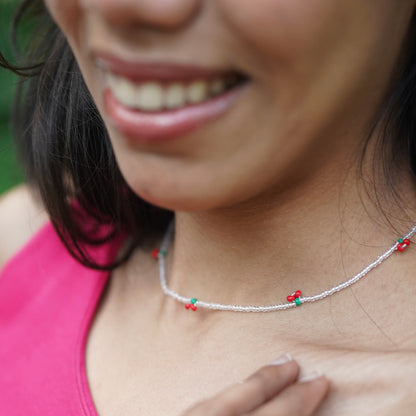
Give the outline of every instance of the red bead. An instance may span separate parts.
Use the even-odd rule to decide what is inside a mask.
[[[403,251],[410,245],[411,241],[408,239],[404,239],[402,242],[397,244],[397,247],[398,251],[402,252]]]
[[[194,311],[198,310],[197,309],[197,307],[193,304],[191,304],[190,308]]]
[[[152,252],[151,254],[152,258],[157,259],[158,259],[159,251],[158,247],[157,249],[156,247]]]
[[[406,239],[401,243],[398,243],[397,246],[398,251],[402,252],[403,251],[410,245],[410,240]]]
[[[301,295],[301,291],[299,290],[298,290],[292,295],[287,296],[287,301],[290,302],[294,302],[297,297],[298,299]]]
[[[191,304],[186,304],[185,307],[187,309],[191,308]]]

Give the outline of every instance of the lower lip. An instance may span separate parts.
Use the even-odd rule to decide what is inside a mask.
[[[110,89],[106,89],[104,95],[104,103],[106,111],[110,117],[113,125],[122,135],[131,140],[139,142],[158,141],[166,141],[178,138],[225,114],[233,105],[244,88],[244,85],[240,85],[223,94],[209,100],[178,109],[158,112],[146,112],[126,107],[116,99]]]

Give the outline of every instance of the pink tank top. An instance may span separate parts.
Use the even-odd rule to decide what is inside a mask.
[[[97,416],[87,382],[85,362],[85,349],[88,331],[99,300],[110,273],[91,270],[81,265],[71,257],[57,236],[50,223],[40,231],[6,266],[0,275],[0,416]],[[119,244],[108,245],[94,249],[93,256],[99,261],[111,260],[115,255]]]

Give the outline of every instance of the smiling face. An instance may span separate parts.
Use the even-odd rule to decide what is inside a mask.
[[[150,202],[170,209],[203,210],[227,206],[264,195],[271,195],[330,172],[333,177],[341,177],[363,138],[364,131],[385,94],[404,40],[414,6],[414,0],[320,0],[307,1],[299,0],[83,0],[45,0],[46,5],[69,41],[91,93],[106,124],[119,165],[128,183],[137,194]]]

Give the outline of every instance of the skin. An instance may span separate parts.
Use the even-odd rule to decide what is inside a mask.
[[[383,223],[382,216],[357,179],[358,159],[367,127],[386,93],[400,53],[415,5],[413,0],[314,0],[306,6],[302,0],[158,0],[44,1],[71,45],[87,84],[107,126],[118,162],[128,184],[141,198],[176,211],[176,234],[167,258],[170,287],[181,293],[221,303],[270,304],[281,302],[298,287],[306,294],[316,294],[354,275],[411,228],[401,209],[391,204],[387,211],[398,232]],[[301,376],[318,368],[332,381],[331,393],[319,411],[309,407],[305,414],[332,415],[412,414],[414,407],[414,369],[416,345],[414,306],[405,300],[416,295],[413,274],[416,262],[410,248],[401,258],[395,256],[354,287],[324,301],[285,312],[254,315],[209,312],[185,313],[182,305],[162,295],[157,278],[157,267],[144,250],[138,250],[127,264],[113,273],[96,313],[86,351],[90,389],[100,415],[122,414],[129,415],[179,414],[189,406],[244,378],[280,354],[290,350],[302,367]],[[113,128],[104,108],[98,69],[90,55],[96,50],[115,51],[122,57],[146,61],[191,63],[203,66],[237,69],[251,78],[237,104],[225,116],[177,140],[160,144],[132,144]],[[405,197],[409,215],[414,217],[416,203],[410,178],[403,168],[399,192]],[[366,181],[374,181],[367,159],[363,170]],[[185,415],[206,414],[198,407]],[[328,386],[321,380],[321,399]]]
[[[21,248],[40,227],[46,223],[48,218],[39,201],[35,200],[28,190],[25,186],[19,186],[9,191],[0,197],[0,228],[2,235],[7,236],[7,238],[0,239],[0,269],[4,266],[7,261]]]
[[[182,416],[212,415],[219,416],[226,416],[240,414],[258,416],[295,414],[296,415],[308,415],[314,413],[328,389],[328,382],[322,377],[311,376],[296,382],[299,372],[298,364],[293,361],[282,363],[281,359],[287,357],[281,357],[280,361],[262,368],[248,378],[243,382],[231,386],[212,398],[203,401],[188,409]]]

